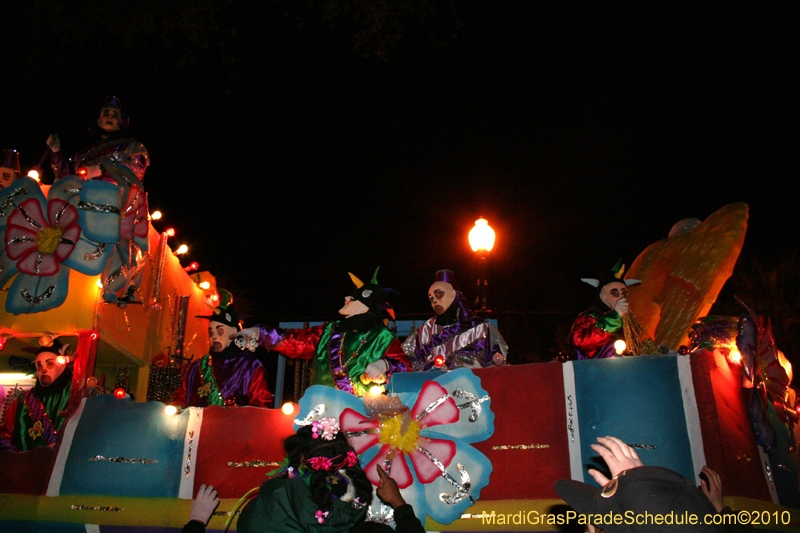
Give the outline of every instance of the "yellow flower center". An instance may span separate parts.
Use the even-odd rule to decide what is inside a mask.
[[[60,228],[56,227],[57,228],[46,228],[39,233],[36,240],[39,252],[50,254],[54,253],[61,239],[63,232]]]
[[[410,421],[407,431],[401,435],[402,414],[398,414],[391,418],[380,423],[380,443],[384,445],[390,445],[404,453],[409,453],[414,450],[420,433],[420,424],[414,420]]]

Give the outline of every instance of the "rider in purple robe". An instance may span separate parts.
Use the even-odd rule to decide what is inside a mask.
[[[485,320],[470,313],[463,295],[458,289],[453,272],[449,270],[441,270],[436,273],[435,281],[429,288],[428,297],[436,315],[425,322],[417,331],[412,333],[402,345],[411,362],[414,371],[427,371],[462,367],[477,368],[505,364],[509,347],[497,328]]]

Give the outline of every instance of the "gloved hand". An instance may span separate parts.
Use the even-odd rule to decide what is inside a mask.
[[[615,303],[614,310],[622,317],[629,312],[629,304],[626,298],[621,298]]]
[[[378,383],[382,383],[386,378],[386,373],[388,370],[388,363],[383,360],[378,360],[378,361],[368,364],[364,371],[364,375],[371,381]]]
[[[60,152],[61,146],[60,140],[57,134],[52,134],[47,138],[46,142],[51,151],[55,153]]]
[[[192,502],[190,520],[194,520],[202,523],[206,525],[220,501],[216,490],[211,486],[201,485],[195,498]]]
[[[259,328],[246,328],[236,333],[232,337],[236,346],[240,349],[246,349],[253,353],[258,346],[260,332]]]

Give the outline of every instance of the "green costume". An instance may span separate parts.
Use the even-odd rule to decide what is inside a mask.
[[[275,533],[346,533],[366,515],[367,509],[362,505],[360,509],[352,503],[334,498],[323,523],[319,522],[316,515],[318,508],[312,497],[308,483],[302,477],[290,478],[279,476],[262,483],[259,496],[244,508],[236,526],[238,533],[260,533],[264,532]]]

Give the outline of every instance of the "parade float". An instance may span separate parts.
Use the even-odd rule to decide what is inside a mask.
[[[640,278],[647,293],[630,292],[643,328],[668,354],[433,372],[394,373],[383,394],[348,395],[331,387],[313,386],[285,409],[208,407],[167,414],[164,406],[177,386],[181,363],[209,352],[204,324],[187,318],[205,314],[216,293],[211,274],[189,275],[169,248],[170,230],[159,233],[152,227],[144,196],[76,178],[57,181],[48,191],[27,178],[0,192],[0,226],[4,226],[0,328],[3,362],[52,337],[75,346],[70,361],[74,368],[68,419],[53,444],[23,452],[0,452],[0,531],[178,532],[188,519],[191,499],[201,484],[214,485],[222,501],[207,527],[209,531],[235,530],[238,501],[283,462],[282,441],[294,432],[296,422],[314,413],[337,417],[367,466],[389,459],[404,496],[430,531],[554,531],[563,505],[552,485],[560,479],[590,480],[587,469],[602,464],[589,446],[600,436],[613,435],[632,445],[646,465],[666,467],[697,481],[705,464],[721,475],[727,505],[774,518],[764,529],[800,532],[798,472],[793,453],[796,418],[791,366],[775,348],[767,324],[748,313],[721,321],[704,318],[736,262],[744,237],[748,208],[741,203],[724,208],[692,230],[654,244],[637,259],[628,275]],[[390,521],[391,513],[375,499],[369,509],[372,519]],[[19,387],[4,382],[5,406]],[[680,257],[665,258],[664,248],[681,250]],[[10,242],[30,244],[25,250],[15,249]],[[675,306],[676,298],[692,305]]]

